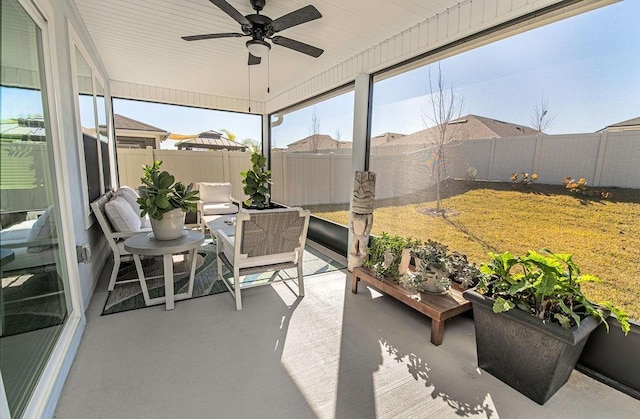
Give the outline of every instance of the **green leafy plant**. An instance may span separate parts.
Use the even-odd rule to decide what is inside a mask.
[[[248,207],[252,207],[262,209],[269,206],[270,191],[268,186],[271,182],[271,170],[265,170],[266,161],[266,157],[259,153],[255,152],[251,155],[252,169],[241,173],[244,193],[250,197],[243,203]]]
[[[483,274],[478,285],[478,292],[496,300],[492,310],[497,313],[504,312],[517,308],[545,321],[555,323],[567,329],[579,325],[581,320],[590,315],[603,321],[610,312],[614,313],[625,335],[629,330],[628,315],[609,301],[594,304],[587,299],[580,288],[582,283],[600,281],[597,277],[590,275],[581,275],[578,266],[573,262],[571,254],[556,254],[544,248],[541,252],[530,251],[524,256],[515,256],[508,252],[499,254],[491,253],[492,260],[479,268]]]
[[[477,284],[481,275],[479,268],[474,264],[468,262],[466,255],[456,251],[450,253],[447,246],[435,241],[429,240],[426,242],[414,247],[411,252],[412,256],[416,262],[416,268],[415,273],[406,275],[398,281],[407,288],[422,291],[426,290],[425,285],[431,279],[435,279],[438,284],[440,289],[445,290],[450,287],[451,282],[457,283],[463,288],[469,288]]]
[[[448,255],[449,263],[451,268],[450,279],[454,282],[460,284],[461,287],[465,289],[473,287],[478,283],[482,274],[479,268],[473,263],[469,262],[466,255],[456,251],[454,251]]]
[[[142,216],[148,215],[155,220],[162,220],[165,213],[176,209],[180,209],[184,212],[189,212],[196,211],[196,203],[199,198],[199,192],[193,188],[193,182],[185,187],[183,183],[179,182],[175,182],[175,177],[166,171],[161,171],[160,168],[162,161],[156,161],[151,165],[143,165],[144,175],[141,179],[143,185],[141,188],[144,196],[138,199],[137,202],[140,206]]]
[[[372,270],[380,277],[390,277],[397,280],[400,276],[398,269],[400,264],[402,252],[405,249],[411,248],[421,242],[416,239],[387,234],[384,232],[378,237],[371,236],[371,241],[367,252],[367,256],[362,265]]]

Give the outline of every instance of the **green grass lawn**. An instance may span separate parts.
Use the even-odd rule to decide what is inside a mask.
[[[513,190],[510,185],[482,182],[453,182],[448,183],[443,194],[442,206],[451,212],[445,217],[424,215],[421,210],[435,207],[433,193],[428,191],[423,194],[422,202],[413,195],[407,204],[398,200],[378,203],[374,215],[373,234],[387,233],[437,241],[466,254],[471,261],[481,263],[488,260],[488,252],[510,251],[515,254],[524,254],[528,249],[537,250],[547,248],[557,253],[572,253],[582,272],[599,276],[603,282],[596,284],[585,284],[583,290],[592,301],[610,300],[624,309],[635,319],[640,319],[640,191],[611,188],[612,196],[605,200],[595,196],[572,195],[559,186],[535,185],[528,191]],[[348,211],[324,211],[320,208],[313,214],[346,225],[348,218]]]

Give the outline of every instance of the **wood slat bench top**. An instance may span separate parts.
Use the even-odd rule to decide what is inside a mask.
[[[432,319],[432,323],[431,340],[434,345],[439,345],[442,343],[444,331],[444,321],[455,316],[471,309],[471,303],[464,298],[461,291],[451,288],[448,293],[439,295],[435,294],[411,292],[389,278],[378,279],[372,271],[363,267],[358,267],[353,269],[352,282],[352,292],[357,295],[357,290],[358,282],[361,280],[369,284],[381,292],[390,296],[417,310]]]

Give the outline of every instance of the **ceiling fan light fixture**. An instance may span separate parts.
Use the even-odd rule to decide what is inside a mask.
[[[267,56],[268,52],[271,48],[271,45],[265,41],[253,39],[246,42],[246,46],[250,54],[254,55],[254,56],[262,58]]]

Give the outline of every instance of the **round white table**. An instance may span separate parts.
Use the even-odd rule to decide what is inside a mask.
[[[125,250],[133,254],[135,263],[146,306],[166,303],[166,310],[170,310],[174,309],[174,301],[191,298],[193,290],[196,264],[196,250],[204,241],[204,235],[200,232],[185,229],[182,237],[174,240],[158,240],[154,239],[152,233],[143,233],[126,239],[124,243]],[[141,254],[143,256],[163,256],[163,262],[165,293],[165,297],[150,298],[145,278],[140,259]],[[174,294],[173,267],[173,254],[183,253],[187,251],[191,262],[188,291],[180,294]]]

